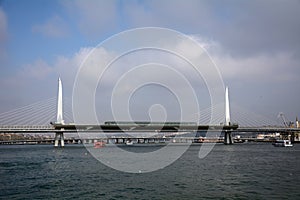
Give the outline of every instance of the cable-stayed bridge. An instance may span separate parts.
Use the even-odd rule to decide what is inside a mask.
[[[0,133],[55,133],[55,146],[59,145],[64,146],[64,133],[105,133],[107,134],[121,132],[167,132],[171,133],[202,132],[223,132],[225,136],[224,141],[225,144],[233,144],[232,132],[247,133],[247,132],[266,133],[271,133],[292,134],[299,132],[298,121],[295,128],[284,127],[282,124],[275,120],[271,120],[265,117],[249,111],[235,105],[229,106],[229,98],[228,89],[225,90],[225,103],[216,105],[202,110],[201,113],[196,113],[191,115],[191,122],[197,119],[198,123],[186,122],[168,122],[164,123],[158,122],[137,122],[133,123],[115,122],[106,122],[100,125],[94,124],[74,124],[71,102],[68,98],[63,99],[62,94],[62,84],[59,78],[58,96],[42,101],[6,112],[0,114]],[[211,112],[215,113],[214,119],[211,119]],[[50,124],[51,121],[55,123]]]

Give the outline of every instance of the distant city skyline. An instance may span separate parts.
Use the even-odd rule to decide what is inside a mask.
[[[200,45],[206,49],[209,55],[218,68],[225,84],[229,87],[231,102],[253,112],[275,119],[279,112],[283,112],[289,120],[295,120],[296,116],[300,117],[300,95],[298,91],[300,84],[300,20],[300,2],[296,0],[282,1],[278,0],[252,1],[242,1],[226,0],[221,3],[217,1],[198,1],[194,0],[182,1],[178,0],[154,1],[47,1],[30,0],[28,1],[0,1],[0,64],[1,68],[0,81],[0,113],[29,104],[56,96],[57,92],[57,80],[60,76],[63,82],[64,96],[71,97],[75,78],[80,65],[91,50],[103,41],[115,34],[133,28],[150,27],[158,27],[169,28],[181,32],[198,41]],[[159,103],[157,98],[151,98],[155,95],[160,96],[164,105],[170,107],[177,104],[171,94],[156,86],[143,89],[133,97],[137,99],[131,103],[142,102],[136,105],[133,116],[144,118],[145,114],[145,108],[149,108],[153,104]],[[208,107],[209,99],[203,80],[192,79],[192,83],[198,90],[197,95],[203,104],[201,108]],[[99,60],[105,60],[111,56],[109,49],[103,49],[99,54]],[[101,107],[101,102],[105,101],[106,93],[101,93],[99,97],[99,109],[106,109]],[[117,73],[122,74],[122,66],[116,66]]]

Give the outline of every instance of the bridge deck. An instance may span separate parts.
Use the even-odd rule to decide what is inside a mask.
[[[0,126],[0,133],[43,133],[66,132],[70,133],[75,132],[104,132],[108,133],[127,132],[196,132],[194,131],[203,132],[212,132],[216,131],[231,132],[237,132],[241,133],[245,132],[268,133],[274,133],[278,132],[281,133],[300,132],[300,128],[269,127],[240,127],[237,125],[231,125],[227,126],[219,125],[190,125],[186,124],[180,125],[165,125],[161,126],[156,124],[143,126],[137,125],[125,125],[127,124],[119,125],[111,125],[105,124],[99,125],[77,124],[54,124],[50,126],[13,126]]]
[[[165,125],[154,124],[146,125],[136,125],[122,124],[120,125],[112,124],[92,125],[84,124],[54,124],[51,126],[27,126],[29,127],[23,126],[0,126],[0,132],[4,133],[5,132],[25,133],[28,132],[46,132],[44,133],[51,132],[124,132],[122,131],[131,132],[170,132],[203,131],[217,131],[234,130],[239,127],[236,125],[227,126],[217,125],[196,125],[198,124],[192,125],[187,124],[179,125],[173,125],[169,124]]]

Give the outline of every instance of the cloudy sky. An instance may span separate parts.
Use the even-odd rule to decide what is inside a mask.
[[[207,52],[220,71],[224,84],[229,86],[231,102],[253,112],[276,119],[278,113],[283,111],[291,121],[300,113],[300,78],[300,0],[251,0],[247,1],[229,0],[219,1],[167,0],[137,1],[133,0],[125,1],[120,0],[100,1],[40,1],[36,0],[20,1],[0,1],[0,87],[1,91],[0,100],[0,113],[55,96],[57,92],[57,79],[59,75],[63,79],[65,96],[72,96],[72,90],[76,74],[81,64],[92,49],[100,43],[111,36],[125,30],[142,27],[160,27],[172,29],[183,33],[197,41]],[[170,96],[164,97],[165,92],[160,88],[153,87],[145,88],[135,95],[137,105],[132,105],[136,118],[143,117],[144,107],[149,108],[150,104],[157,104],[161,100],[166,107],[175,104]],[[106,49],[100,49],[99,59],[104,60],[110,57],[111,52]],[[206,86],[200,81],[197,96],[202,96],[200,87]],[[121,65],[115,67],[114,72],[123,73]]]

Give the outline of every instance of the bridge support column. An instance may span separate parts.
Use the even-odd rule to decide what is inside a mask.
[[[291,143],[294,144],[295,138],[295,134],[296,133],[292,132],[290,138]]]
[[[233,139],[232,134],[231,132],[225,132],[224,140],[224,144],[233,144],[234,143]]]
[[[225,124],[226,126],[230,126],[231,124],[230,113],[229,96],[228,87],[226,87],[225,90]],[[224,144],[233,144],[233,140],[232,133],[229,131],[225,131],[224,142]]]
[[[56,132],[55,135],[55,141],[54,146],[57,147],[59,146],[64,147],[64,136],[63,132]]]
[[[60,77],[58,80],[58,89],[57,106],[57,118],[55,123],[58,124],[62,125],[64,124],[63,115],[63,108],[62,91],[62,83]],[[64,147],[64,135],[63,131],[64,129],[62,127],[61,132],[56,132],[55,135],[55,139],[54,146],[57,147],[59,146]]]

